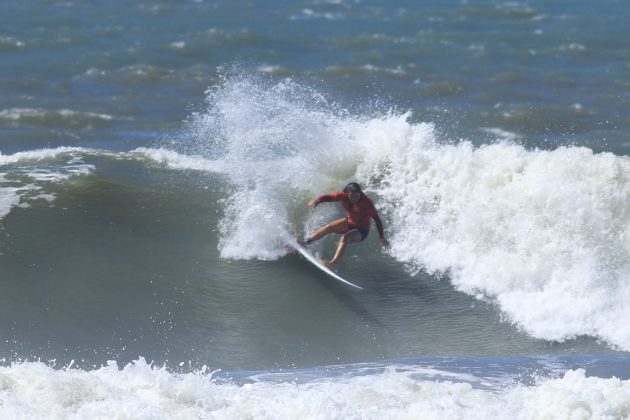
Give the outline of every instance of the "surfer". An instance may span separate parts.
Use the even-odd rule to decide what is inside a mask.
[[[340,202],[346,213],[346,217],[335,220],[319,229],[310,236],[298,241],[302,245],[308,245],[320,239],[330,233],[336,233],[342,235],[333,258],[329,260],[321,260],[325,265],[334,265],[340,260],[347,245],[363,241],[369,234],[371,219],[374,219],[379,234],[382,247],[387,249],[391,246],[384,235],[383,224],[371,199],[361,191],[359,184],[355,182],[351,182],[344,187],[343,191],[321,196],[308,202],[309,207],[315,207],[324,202]]]

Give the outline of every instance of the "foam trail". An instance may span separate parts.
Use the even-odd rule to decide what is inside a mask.
[[[558,379],[542,379],[534,386],[515,385],[498,389],[480,389],[455,377],[451,380],[436,380],[428,374],[423,379],[414,379],[411,374],[391,369],[384,373],[317,380],[301,383],[254,380],[244,385],[216,382],[208,372],[173,374],[164,369],[152,366],[141,359],[120,369],[113,361],[105,367],[89,371],[72,368],[56,370],[42,363],[23,362],[0,368],[0,417],[25,419],[108,418],[200,419],[205,418],[227,419],[240,418],[275,419],[297,418],[306,419],[347,419],[418,418],[437,419],[452,418],[481,419],[586,418],[627,418],[630,414],[630,381],[610,378],[587,377],[582,369],[570,370]]]

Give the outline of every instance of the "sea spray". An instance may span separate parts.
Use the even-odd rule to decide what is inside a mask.
[[[362,121],[329,103],[326,98],[315,90],[288,80],[273,84],[261,80],[240,76],[226,80],[221,86],[208,91],[208,111],[191,116],[181,149],[220,162],[235,191],[225,202],[225,215],[221,222],[221,238],[219,246],[223,258],[247,259],[251,258],[270,259],[282,256],[282,246],[288,231],[295,235],[302,235],[308,222],[291,216],[306,208],[308,199],[323,192],[340,189],[340,183],[353,176],[363,155],[365,143],[359,137],[371,121]]]

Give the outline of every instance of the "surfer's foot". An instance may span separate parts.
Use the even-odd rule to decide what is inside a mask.
[[[298,244],[302,246],[307,246],[313,243],[314,242],[312,238],[310,237],[306,237],[303,239],[297,239]]]
[[[334,260],[326,260],[320,259],[321,263],[328,267],[331,267],[335,265],[337,263],[332,261]]]

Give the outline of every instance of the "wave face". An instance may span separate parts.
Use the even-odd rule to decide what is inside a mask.
[[[315,371],[288,371],[290,379],[274,378],[274,373],[256,374],[240,378],[238,382],[223,379],[214,372],[202,371],[184,374],[174,374],[140,359],[121,368],[114,362],[95,370],[87,371],[74,368],[54,369],[40,362],[24,362],[0,368],[0,418],[119,418],[215,418],[220,419],[243,418],[278,419],[293,418],[315,419],[448,418],[484,419],[575,418],[627,418],[630,414],[630,380],[587,376],[584,369],[570,369],[560,376],[534,379],[532,384],[518,383],[508,376],[493,379],[429,367],[389,365],[382,369],[367,365],[362,367],[363,373],[342,372],[327,378]]]
[[[314,196],[339,189],[349,180],[359,180],[376,199],[378,208],[386,217],[393,258],[407,265],[412,274],[421,270],[438,275],[447,274],[457,290],[496,302],[508,319],[534,337],[560,341],[583,335],[596,336],[623,350],[630,350],[630,331],[622,321],[630,318],[630,289],[626,288],[630,273],[630,208],[626,203],[630,192],[630,159],[608,153],[594,154],[589,148],[561,147],[555,150],[529,150],[520,145],[507,142],[475,147],[469,142],[446,143],[438,139],[433,124],[409,122],[409,115],[390,111],[375,117],[353,115],[327,100],[321,93],[288,80],[274,85],[246,77],[226,78],[221,86],[208,92],[208,111],[191,116],[184,144],[187,154],[197,154],[220,167],[236,189],[225,201],[219,248],[222,257],[238,259],[273,259],[279,257],[283,235],[310,230],[331,216],[331,206],[306,214],[305,202]]]

